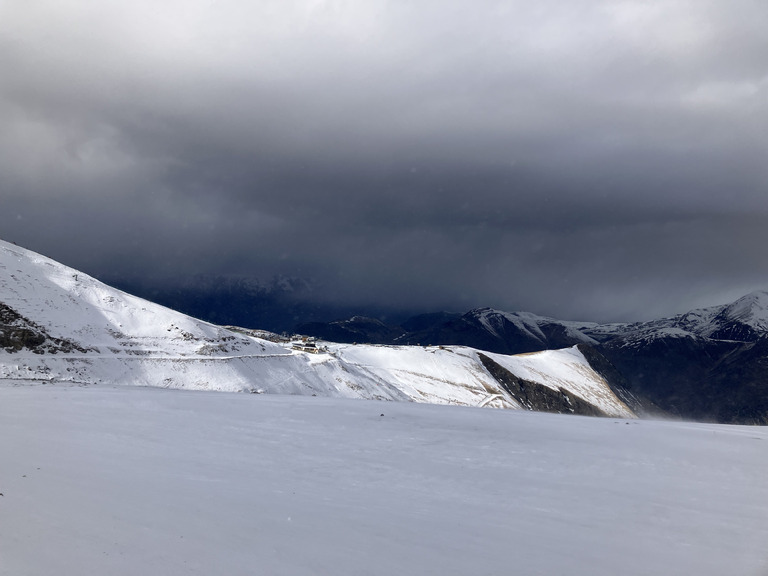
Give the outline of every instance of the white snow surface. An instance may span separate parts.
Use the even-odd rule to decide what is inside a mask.
[[[0,241],[0,301],[46,331],[52,337],[71,341],[88,350],[39,354],[27,349],[12,353],[0,349],[0,385],[15,385],[37,381],[151,386],[203,390],[236,391],[408,401],[506,408],[521,407],[484,368],[474,349],[459,347],[357,346],[321,343],[327,350],[319,354],[294,351],[290,347],[237,333],[184,315],[109,287],[85,274],[27,250]],[[594,371],[576,349],[516,357],[492,356],[507,369],[521,377],[555,389],[563,387],[612,416],[631,417],[632,413],[608,388],[603,379]]]
[[[633,417],[631,410],[617,398],[606,382],[601,378],[595,378],[596,373],[576,346],[568,349],[547,351],[511,356],[489,353],[485,353],[496,362],[520,378],[542,384],[554,390],[561,388],[567,390],[608,414],[629,418]]]
[[[507,575],[630,576],[768,576],[767,428],[576,417],[525,412],[290,396],[240,395],[131,387],[45,385],[0,389],[0,576],[47,576],[54,574],[164,575],[383,576],[402,574],[425,576]]]

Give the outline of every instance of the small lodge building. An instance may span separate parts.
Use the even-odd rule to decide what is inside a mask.
[[[292,343],[292,349],[299,351],[317,354],[324,350],[320,348],[316,345],[316,341],[314,338],[306,337],[302,337],[301,341],[295,342]]]

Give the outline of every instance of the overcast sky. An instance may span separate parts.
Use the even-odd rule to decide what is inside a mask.
[[[277,274],[313,280],[317,298],[361,304],[464,311],[477,305],[529,311],[568,319],[640,320],[731,300],[768,284],[768,5],[764,0],[539,0],[535,2],[464,0],[174,0],[154,1],[0,0],[0,235],[104,279],[143,277],[169,282],[203,273],[269,278]]]

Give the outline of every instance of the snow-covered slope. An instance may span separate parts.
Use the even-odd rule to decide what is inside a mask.
[[[326,344],[318,355],[294,350],[289,345],[270,342],[194,319],[111,288],[89,276],[27,250],[0,241],[0,380],[7,383],[36,382],[105,383],[210,390],[242,391],[425,402],[520,409],[520,400],[506,390],[484,365],[476,350],[462,347],[393,347]],[[564,389],[610,416],[633,417],[631,413],[576,349],[519,357],[494,356],[503,367],[523,379],[555,391]]]
[[[570,392],[607,414],[622,414],[628,417],[631,413],[622,402],[618,402],[615,394],[604,380],[595,380],[595,372],[576,346],[568,349],[510,356],[488,353],[493,360],[523,380],[540,383],[553,390],[561,388]]]
[[[329,344],[329,350],[340,359],[356,379],[369,378],[374,381],[393,385],[413,401],[432,403],[521,408],[520,400],[510,395],[485,366],[478,351],[467,347],[372,346]],[[578,349],[574,347],[569,349],[511,356],[485,353],[516,377],[556,392],[561,388],[575,395],[607,415],[629,418],[633,417],[631,410],[617,398],[603,378],[595,372]]]
[[[765,481],[768,428],[588,418],[533,413],[304,397],[239,395],[133,388],[45,386],[0,389],[0,576],[100,575],[227,576],[557,575],[582,576],[766,576],[768,572],[768,485]]]
[[[274,392],[301,393],[314,386],[326,393],[325,384],[307,377],[301,386],[290,377],[301,372],[310,363],[278,344],[242,335],[189,317],[109,287],[87,275],[30,251],[0,241],[0,323],[4,352],[0,352],[0,378],[19,381],[28,380],[60,381],[91,384],[101,382],[221,390],[245,390],[254,387],[253,382],[267,380]]]
[[[153,357],[164,356],[208,356],[214,354],[238,353],[246,355],[287,354],[283,348],[270,342],[256,340],[238,335],[218,327],[186,316],[107,286],[87,275],[30,251],[0,241],[0,302],[23,318],[17,324],[22,325],[25,319],[39,329],[41,334],[54,338],[64,339],[77,345],[83,353],[96,352],[103,354]]]

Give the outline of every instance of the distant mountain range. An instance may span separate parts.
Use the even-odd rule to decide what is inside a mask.
[[[397,326],[388,325],[376,319],[357,316],[344,320],[326,323],[306,323],[297,327],[297,332],[340,342],[373,342],[381,344],[461,345],[503,354],[518,354],[580,345],[585,349],[591,348],[610,362],[602,368],[611,372],[613,381],[620,382],[649,408],[660,408],[668,414],[689,418],[727,423],[768,423],[768,292],[756,291],[730,304],[695,310],[672,317],[647,322],[607,324],[563,321],[524,312],[507,312],[486,308],[472,310],[463,315],[444,313],[416,316]]]
[[[324,289],[307,279],[278,276],[266,279],[209,274],[203,274],[170,281],[143,279],[108,279],[109,284],[129,293],[168,307],[188,315],[221,325],[235,325],[253,329],[267,330],[276,333],[293,332],[298,324],[315,321],[323,322],[338,318],[350,317],[359,312],[359,308],[347,304],[322,302],[316,296]],[[365,311],[366,317],[393,318],[396,323],[406,319],[410,314],[383,308],[366,307]]]

